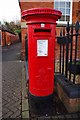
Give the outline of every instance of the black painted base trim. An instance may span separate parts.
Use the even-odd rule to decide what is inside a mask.
[[[47,115],[52,114],[52,113],[53,109],[52,111],[53,107],[52,104],[53,106],[53,94],[49,95],[50,96],[41,97],[33,96],[33,95],[29,93],[29,98],[30,112],[34,113],[32,114],[40,115],[44,115],[49,114]]]

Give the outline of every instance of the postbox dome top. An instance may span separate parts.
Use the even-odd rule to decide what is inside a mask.
[[[60,17],[61,18],[62,13],[60,13],[62,12],[51,8],[31,8],[33,9],[24,10],[22,13],[22,18],[23,18],[27,20],[28,16],[36,16],[34,15],[39,16],[44,15],[44,17],[47,16],[51,15],[49,16],[55,16],[55,18],[57,21]]]
[[[53,14],[57,16],[61,17],[62,14],[61,11],[56,10],[51,8],[31,8],[33,9],[24,10],[22,13],[22,17],[26,16],[27,15],[40,14]]]

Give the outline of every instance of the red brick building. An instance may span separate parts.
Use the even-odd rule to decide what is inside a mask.
[[[44,1],[40,0],[19,0],[20,7],[21,9],[21,13],[24,9],[25,10],[32,8],[41,7],[46,8],[44,7],[56,9],[62,11],[62,16],[61,18],[57,23],[57,27],[56,34],[59,35],[59,33],[60,27],[58,27],[59,26],[61,26],[61,27],[66,25],[66,24],[68,20],[70,24],[74,23],[78,20],[80,23],[80,0],[42,0]],[[21,18],[22,37],[22,52],[21,50],[22,56],[23,61],[25,57],[25,38],[27,34],[27,28],[26,21],[22,19]],[[58,47],[59,46],[56,46],[56,50]],[[38,2],[35,2],[36,1]]]

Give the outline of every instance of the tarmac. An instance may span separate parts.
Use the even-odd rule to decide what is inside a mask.
[[[2,52],[2,120],[6,119],[10,120],[13,119],[26,120],[30,119],[31,120],[69,120],[67,119],[74,120],[79,120],[80,116],[80,113],[72,113],[60,114],[58,113],[53,116],[39,116],[33,115],[30,111],[29,107],[28,90],[28,84],[26,84],[27,80],[27,62],[23,61],[21,61],[21,43],[17,43],[7,47],[3,47]],[[56,101],[57,110],[60,106]],[[1,102],[0,104],[1,106]],[[59,102],[60,104],[60,101]]]

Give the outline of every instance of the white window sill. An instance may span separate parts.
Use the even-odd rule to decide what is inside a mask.
[[[67,23],[67,21],[57,21],[56,23],[59,25],[66,25]],[[71,20],[70,22],[69,20],[69,24],[72,24]]]

